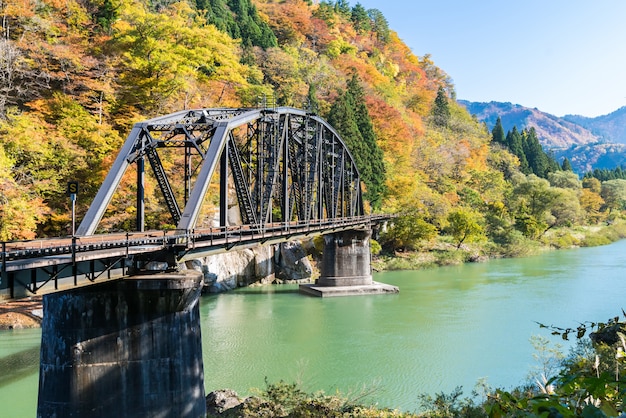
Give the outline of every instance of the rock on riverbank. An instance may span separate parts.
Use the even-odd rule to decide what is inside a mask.
[[[0,330],[14,329],[35,328],[40,327],[43,313],[42,302],[41,297],[30,298],[5,302],[0,304]]]
[[[204,274],[205,284],[210,292],[216,293],[256,284],[280,283],[310,279],[313,270],[303,246],[297,242],[289,242],[282,244],[267,246],[215,255],[189,262],[182,268],[189,268],[199,270]],[[0,329],[19,329],[40,327],[43,313],[41,296],[9,301],[0,304]]]

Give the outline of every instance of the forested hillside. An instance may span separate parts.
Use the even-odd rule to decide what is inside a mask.
[[[536,239],[553,227],[599,221],[622,208],[624,199],[605,195],[599,183],[585,189],[572,172],[547,170],[542,178],[519,171],[520,160],[500,144],[492,144],[492,134],[456,102],[452,79],[427,56],[417,56],[402,42],[381,13],[344,0],[315,2],[300,0],[192,0],[185,2],[118,0],[5,0],[0,5],[2,32],[0,51],[0,240],[66,235],[70,221],[69,201],[65,194],[66,182],[74,179],[82,185],[76,214],[80,220],[134,122],[183,109],[215,107],[247,107],[285,105],[308,109],[330,120],[353,151],[363,177],[370,210],[403,213],[382,243],[390,249],[411,249],[439,234],[449,235],[456,245],[478,240],[510,246],[521,239]],[[121,193],[115,196],[102,227],[109,230],[133,229],[132,180]],[[161,208],[154,183],[146,186],[147,204],[155,214],[147,221],[152,229],[171,227],[165,208]]]
[[[544,112],[535,108],[528,108],[517,104],[498,102],[481,103],[458,100],[464,107],[480,121],[486,123],[491,130],[499,117],[503,127],[507,131],[515,127],[519,130],[534,128],[540,142],[546,150],[553,153],[558,162],[566,158],[570,161],[574,171],[582,175],[595,170],[613,169],[626,166],[626,124],[623,123],[626,118],[626,107],[617,110],[607,115],[591,118],[574,115],[559,117]]]
[[[484,103],[459,100],[462,105],[472,114],[492,128],[499,117],[505,130],[510,130],[515,126],[519,130],[527,128],[534,128],[542,145],[549,149],[559,148],[564,149],[574,145],[593,144],[604,140],[587,127],[567,117],[558,117],[534,108],[525,107],[518,104],[495,102]]]

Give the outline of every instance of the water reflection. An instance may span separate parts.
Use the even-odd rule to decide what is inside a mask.
[[[365,386],[377,387],[374,400],[381,405],[412,411],[418,407],[417,396],[422,393],[450,392],[460,384],[468,394],[478,379],[484,378],[493,386],[508,388],[522,383],[534,363],[530,336],[547,333],[538,328],[537,322],[571,327],[588,320],[603,321],[620,313],[626,294],[626,240],[609,246],[553,252],[525,259],[503,260],[413,272],[390,272],[378,274],[374,279],[400,287],[400,294],[323,299],[300,295],[296,285],[252,288],[200,299],[206,391],[230,387],[243,394],[250,394],[250,388],[263,388],[266,376],[269,381],[300,381],[307,390],[358,392]],[[0,332],[0,403],[10,409],[2,411],[2,417],[34,416],[36,409],[40,330],[15,330]]]
[[[0,369],[2,372],[0,375],[0,389],[5,386],[10,384],[18,380],[38,372],[39,367],[40,349],[38,346],[15,353],[0,358]]]
[[[4,418],[15,418],[34,417],[36,414],[38,387],[39,355],[41,336],[41,329],[15,329],[17,330],[0,331],[0,405],[2,405],[2,411],[0,415]]]

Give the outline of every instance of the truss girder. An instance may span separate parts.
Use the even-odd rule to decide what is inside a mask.
[[[203,109],[179,112],[135,124],[90,207],[77,230],[77,235],[89,235],[94,233],[124,174],[130,165],[146,157],[149,161],[155,179],[174,224],[180,229],[190,230],[195,228],[213,176],[223,155],[229,170],[220,170],[228,178],[225,184],[235,191],[242,223],[264,225],[275,221],[306,220],[362,215],[363,211],[359,174],[351,154],[335,130],[321,118],[298,109],[280,107],[271,109]],[[169,177],[177,175],[176,167],[165,168],[159,154],[159,149],[185,148],[185,181]],[[175,185],[185,188],[184,199],[180,198]]]
[[[234,185],[240,207],[240,212],[243,224],[257,224],[258,222],[253,206],[249,188],[247,185],[248,183],[243,169],[242,162],[239,151],[235,144],[234,138],[231,136],[228,141],[228,155],[229,165],[234,181]]]
[[[166,172],[160,159],[159,155],[154,148],[148,148],[146,154],[160,189],[165,201],[165,203],[175,224],[179,222],[181,216],[181,212]]]

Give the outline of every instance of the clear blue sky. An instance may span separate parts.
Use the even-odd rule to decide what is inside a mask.
[[[559,116],[574,114],[592,117],[607,114],[626,105],[626,0],[354,0],[350,0],[351,7],[360,2],[366,9],[378,8],[386,17],[392,30],[419,56],[430,54],[435,64],[443,70],[453,79],[458,98],[473,101],[493,101],[510,102],[541,110]]]

